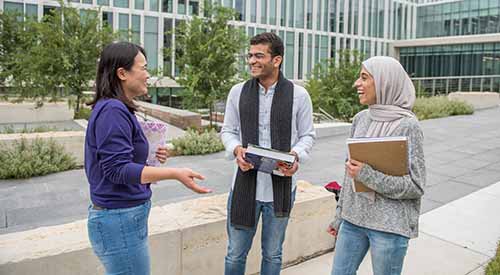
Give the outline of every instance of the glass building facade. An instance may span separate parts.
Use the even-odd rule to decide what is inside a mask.
[[[447,37],[467,36],[472,38],[500,33],[500,0],[295,0],[210,0],[214,3],[235,9],[237,13],[237,19],[230,23],[245,31],[248,37],[266,31],[275,32],[284,40],[285,50],[283,71],[288,78],[296,80],[305,80],[316,64],[327,58],[334,58],[339,49],[357,49],[368,57],[376,55],[394,55],[399,58],[410,75],[415,78],[435,77],[500,75],[500,41],[448,43]],[[151,70],[163,70],[164,75],[176,75],[175,56],[164,56],[163,49],[175,46],[175,29],[179,24],[193,15],[198,15],[203,7],[204,0],[70,0],[70,4],[83,10],[101,8],[103,21],[122,34],[121,38],[143,45],[147,52]],[[39,18],[58,6],[58,2],[49,0],[0,0],[0,7],[4,10],[14,10]],[[415,41],[440,38],[441,42],[430,46],[416,45],[393,48],[397,41]]]
[[[454,91],[493,91],[500,92],[500,39],[496,38],[484,40],[492,35],[500,35],[500,0],[459,0],[457,1],[431,1],[418,5],[416,22],[417,26],[416,38],[429,41],[433,40],[430,46],[425,43],[421,45],[404,47],[399,48],[399,59],[412,78],[425,89],[430,91],[434,94],[439,93],[446,93]]]
[[[285,54],[283,71],[288,78],[296,80],[305,80],[316,64],[322,60],[335,56],[336,51],[340,49],[357,49],[369,56],[378,55],[388,55],[391,42],[397,39],[410,39],[416,37],[416,28],[417,0],[400,0],[213,0],[212,2],[235,9],[238,13],[237,20],[230,23],[243,29],[249,37],[267,31],[275,32],[283,39],[285,46]],[[102,19],[116,31],[122,32],[121,39],[128,39],[127,32],[130,31],[132,41],[143,45],[148,55],[148,62],[152,69],[162,69],[165,75],[175,75],[175,56],[163,56],[162,49],[172,47],[175,41],[175,27],[192,15],[199,15],[204,0],[70,0],[71,5],[83,9],[102,8]],[[58,6],[57,1],[25,0],[0,0],[0,6],[5,10],[17,10],[40,18],[50,10]]]
[[[468,35],[472,35],[492,33],[500,33],[500,0],[463,0],[444,3],[431,4],[418,7],[417,25],[419,26],[417,30],[417,38]]]
[[[409,47],[400,49],[400,61],[412,77],[431,77],[454,76],[489,75],[500,75],[500,42],[498,43],[486,43],[464,44],[433,46]]]

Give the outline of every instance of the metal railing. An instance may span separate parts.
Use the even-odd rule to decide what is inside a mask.
[[[436,77],[420,77],[412,78],[418,95],[433,95],[431,96],[440,95],[446,95],[452,92],[495,92],[500,93],[500,75],[485,75],[481,76],[458,76]]]

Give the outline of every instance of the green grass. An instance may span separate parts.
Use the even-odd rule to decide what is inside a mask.
[[[500,274],[500,241],[498,244],[496,255],[488,265],[486,268],[485,275],[496,275]]]
[[[64,150],[63,146],[57,143],[53,140],[48,140],[36,139],[31,142],[22,139],[9,146],[0,145],[0,179],[14,179],[27,178],[44,175],[52,173],[64,171],[76,168],[76,164],[75,159]]]
[[[91,113],[92,110],[90,108],[86,108],[82,107],[79,111],[74,113],[74,119],[84,119],[89,120]]]
[[[473,107],[469,104],[463,101],[455,100],[450,100],[444,96],[436,96],[434,97],[419,97],[416,101],[413,110],[417,116],[419,120],[423,120],[428,119],[444,117],[456,115],[468,115],[473,113],[474,111]]]
[[[186,131],[185,136],[172,140],[172,143],[174,147],[174,155],[193,155],[208,154],[218,152],[224,150],[224,147],[217,133],[214,129],[209,130],[205,130],[201,133],[196,130],[190,129]]]

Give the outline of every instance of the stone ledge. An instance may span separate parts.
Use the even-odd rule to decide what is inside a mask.
[[[350,131],[351,125],[351,123],[341,122],[332,122],[328,123],[320,123],[314,124],[314,128],[316,132],[317,138],[321,138],[326,137],[341,135],[348,135]]]
[[[140,106],[144,113],[151,116],[161,120],[184,130],[191,127],[197,128],[201,128],[201,116],[200,114],[185,110],[172,108],[170,107],[158,105],[140,101],[136,101],[135,103]]]
[[[222,274],[227,243],[226,230],[226,208],[227,194],[223,194],[186,201],[153,208],[149,222],[150,248],[153,274],[184,275],[193,275]],[[52,274],[103,274],[102,267],[91,250],[87,234],[86,219],[66,224],[40,228],[22,232],[0,235],[0,274]],[[326,191],[321,187],[301,184],[298,188],[296,203],[290,219],[284,246],[284,264],[294,263],[308,257],[331,249],[334,241],[325,231],[334,213],[335,201],[332,194]],[[247,263],[247,274],[257,273],[260,265],[260,233],[257,233]]]
[[[490,108],[497,107],[500,105],[500,98],[499,93],[489,92],[455,92],[449,94],[448,97],[451,100],[461,100],[466,102],[472,105],[475,110]]]
[[[69,108],[66,102],[49,103],[45,102],[41,108],[35,108],[35,103],[16,103],[0,102],[0,116],[2,119],[2,123],[8,124],[11,123],[27,123],[36,122],[59,121],[73,120],[73,110]]]

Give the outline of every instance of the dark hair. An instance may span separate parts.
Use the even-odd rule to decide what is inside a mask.
[[[103,50],[100,57],[97,72],[95,84],[95,96],[92,102],[87,105],[93,106],[102,98],[114,98],[123,102],[131,112],[137,111],[137,107],[132,100],[127,98],[121,86],[121,82],[116,73],[119,68],[123,68],[128,71],[132,68],[135,58],[140,51],[146,58],[145,50],[142,47],[132,43],[126,42],[118,42],[107,45]]]
[[[279,56],[285,57],[284,56],[284,47],[282,39],[277,35],[275,33],[269,32],[265,32],[256,35],[250,39],[250,45],[264,44],[268,44],[271,52],[270,52],[272,57]]]

